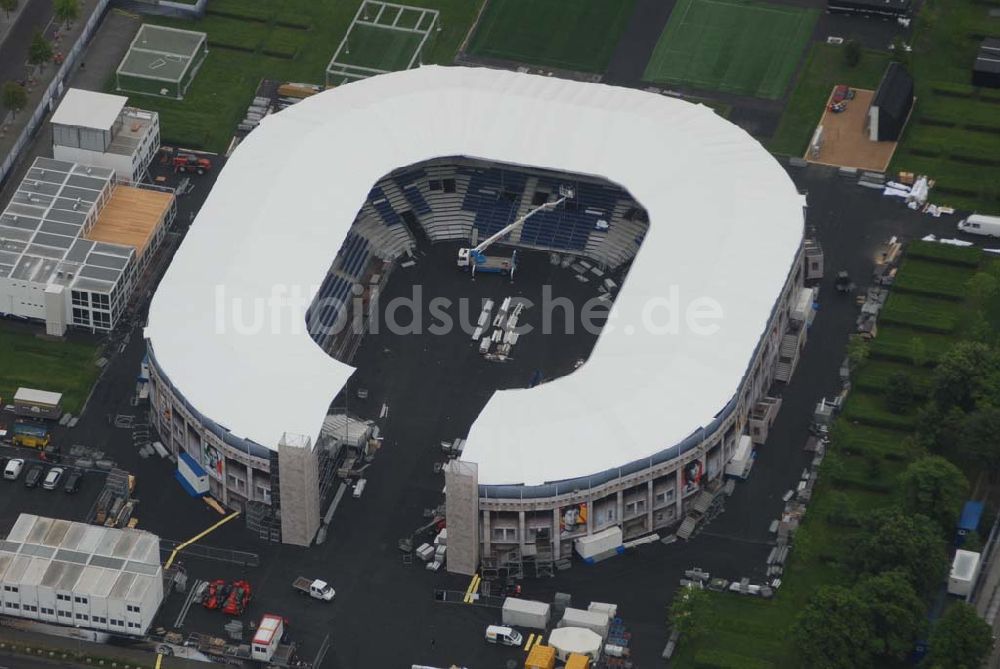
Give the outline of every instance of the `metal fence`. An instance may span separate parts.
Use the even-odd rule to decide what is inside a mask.
[[[0,185],[5,182],[23,153],[29,145],[44,119],[54,105],[54,101],[61,96],[70,72],[74,70],[82,53],[88,44],[101,21],[111,0],[100,0],[84,25],[79,36],[65,57],[55,76],[48,86],[26,125],[9,153],[0,164]]]

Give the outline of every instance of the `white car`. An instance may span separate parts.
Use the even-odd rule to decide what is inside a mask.
[[[520,632],[508,626],[491,625],[486,628],[485,639],[488,643],[510,646],[520,646],[523,641],[523,637]]]
[[[43,489],[52,490],[56,488],[62,478],[64,471],[63,467],[52,467],[46,474],[42,484]]]
[[[4,479],[9,480],[16,480],[19,476],[24,466],[24,460],[19,458],[9,460],[4,470]]]

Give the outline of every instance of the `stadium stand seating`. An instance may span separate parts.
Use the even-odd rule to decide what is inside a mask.
[[[372,262],[390,262],[412,253],[417,243],[409,230],[418,224],[432,241],[485,239],[543,202],[558,199],[561,186],[572,186],[575,197],[556,209],[537,213],[504,241],[528,247],[586,257],[605,267],[616,268],[635,256],[650,225],[645,211],[625,190],[605,182],[558,175],[547,171],[491,165],[465,158],[442,158],[415,168],[407,167],[380,180],[371,190],[306,317],[312,337],[324,348],[339,346],[330,331],[350,303],[352,285],[365,281]]]

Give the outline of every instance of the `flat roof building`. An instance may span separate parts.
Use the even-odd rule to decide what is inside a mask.
[[[151,187],[136,187],[117,183],[114,169],[37,157],[0,216],[0,314],[46,321],[48,333],[61,336],[69,325],[104,331],[114,328],[127,305],[133,286],[176,213],[173,191]]]
[[[126,97],[72,88],[67,91],[52,118],[53,140],[53,157],[59,160],[113,169],[120,180],[130,182],[141,182],[160,146],[159,118],[157,113],[126,106]]]
[[[163,599],[163,579],[158,536],[142,530],[109,528],[21,513],[5,540],[0,541],[0,598],[4,615],[140,637],[146,633]]]

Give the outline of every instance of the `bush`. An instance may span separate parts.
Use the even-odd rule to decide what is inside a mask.
[[[890,412],[897,414],[902,414],[908,412],[913,406],[917,397],[917,392],[912,379],[909,374],[899,371],[892,374],[887,380],[886,393],[886,404]]]
[[[861,46],[859,42],[853,39],[846,42],[844,48],[844,60],[847,65],[852,68],[856,67],[860,62],[862,54]]]
[[[910,243],[907,248],[908,256],[968,267],[978,267],[982,257],[982,251],[975,247],[961,247],[919,240]]]

